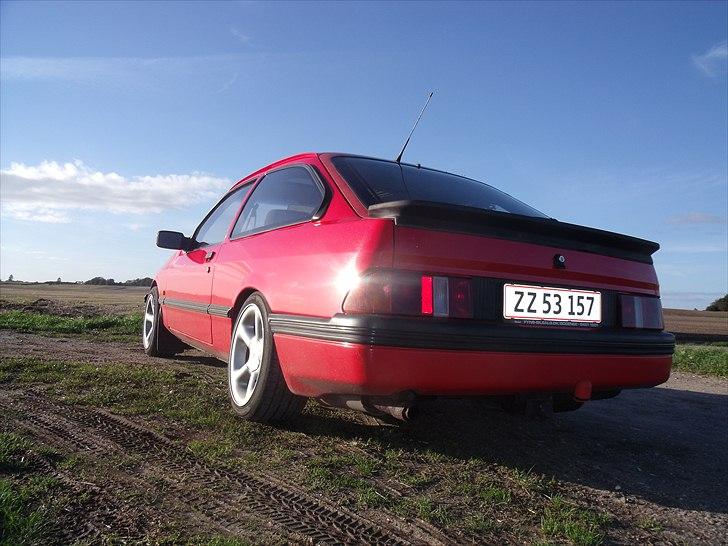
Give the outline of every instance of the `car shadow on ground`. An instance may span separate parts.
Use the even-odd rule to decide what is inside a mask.
[[[174,360],[189,364],[207,366],[217,368],[227,368],[227,364],[224,362],[214,357],[195,350],[188,350],[183,353],[174,356]]]
[[[725,470],[728,466],[728,395],[660,388],[622,392],[616,399],[590,402],[576,412],[555,414],[543,422],[479,407],[471,401],[442,399],[425,405],[416,423],[403,427],[378,427],[355,423],[336,412],[317,411],[315,415],[305,415],[295,428],[308,434],[345,438],[373,438],[384,447],[409,451],[430,450],[464,460],[475,458],[487,463],[496,463],[523,470],[533,470],[561,480],[603,490],[618,491],[666,506],[728,514],[727,478]]]

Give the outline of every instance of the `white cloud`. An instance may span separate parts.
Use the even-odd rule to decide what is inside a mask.
[[[720,224],[724,223],[724,218],[718,215],[702,212],[689,212],[689,213],[674,215],[667,219],[667,223],[674,225],[684,225],[707,224]]]
[[[250,36],[243,33],[237,29],[231,26],[230,30],[231,34],[241,42],[246,43],[250,42],[251,41],[251,37]]]
[[[234,85],[238,78],[238,74],[236,72],[228,82],[227,82],[216,91],[216,93],[222,93],[226,91],[232,86]]]
[[[728,66],[728,41],[724,41],[714,45],[705,52],[699,55],[693,55],[692,59],[695,66],[704,73],[707,77],[714,77],[721,73],[725,73]]]
[[[54,82],[61,81],[80,85],[96,87],[113,87],[132,90],[163,88],[171,84],[178,84],[182,80],[187,85],[194,85],[203,89],[218,88],[230,79],[231,75],[246,69],[251,69],[263,58],[259,55],[250,53],[244,54],[226,54],[178,57],[2,57],[0,61],[0,78],[5,81],[42,81]]]
[[[22,256],[24,259],[28,259],[48,261],[69,261],[69,258],[65,256],[58,256],[47,251],[35,249],[30,249],[26,247],[4,246],[0,246],[0,251],[10,254],[14,254]]]
[[[211,200],[232,184],[228,179],[214,177],[203,173],[151,175],[128,178],[114,172],[94,171],[82,162],[77,160],[71,163],[60,164],[54,161],[45,161],[35,167],[13,162],[9,169],[0,171],[0,186],[2,190],[2,212],[15,219],[43,222],[58,223],[70,221],[69,212],[73,210],[92,210],[134,214],[157,213],[167,209],[180,209],[195,203]]]

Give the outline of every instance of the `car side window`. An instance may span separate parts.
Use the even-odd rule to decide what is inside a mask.
[[[325,196],[324,190],[305,167],[290,167],[275,171],[265,176],[255,189],[246,203],[232,231],[231,239],[254,233],[305,221],[313,217],[320,208]]]
[[[207,246],[223,241],[227,233],[227,231],[233,220],[250,186],[246,184],[230,193],[223,198],[198,228],[195,233],[194,237],[199,246]]]

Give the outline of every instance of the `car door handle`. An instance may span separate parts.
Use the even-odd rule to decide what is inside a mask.
[[[208,262],[213,259],[213,258],[215,255],[215,251],[208,251],[205,256],[205,261]]]

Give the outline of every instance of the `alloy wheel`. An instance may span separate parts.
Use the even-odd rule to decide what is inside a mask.
[[[229,367],[229,378],[230,390],[234,403],[239,406],[243,406],[248,403],[254,392],[257,384],[261,368],[265,345],[265,334],[262,314],[257,304],[251,303],[244,308],[235,328]]]
[[[149,348],[153,340],[154,335],[156,311],[154,302],[154,298],[150,295],[147,298],[145,309],[143,327],[143,345],[145,349]]]

